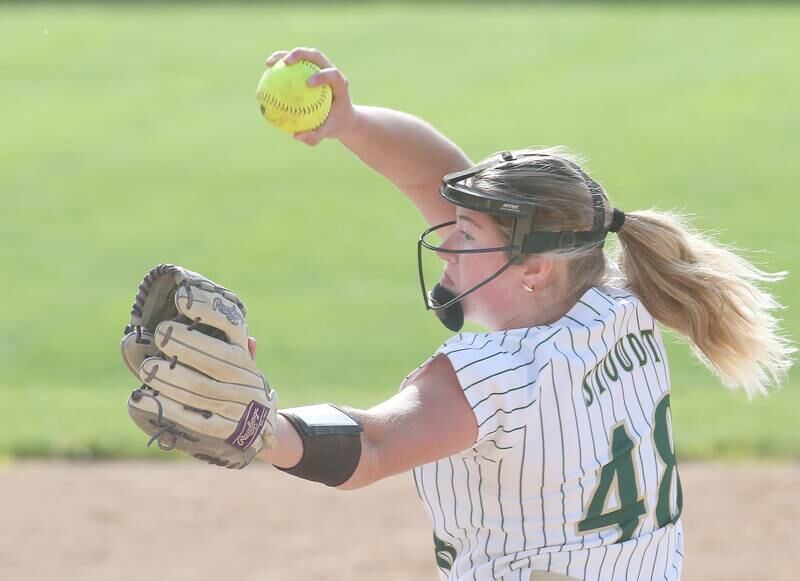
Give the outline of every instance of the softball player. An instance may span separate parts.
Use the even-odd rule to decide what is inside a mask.
[[[687,228],[673,215],[651,211],[625,213],[612,206],[605,191],[569,156],[558,150],[525,150],[498,154],[475,166],[451,141],[417,118],[391,110],[353,106],[344,76],[317,50],[299,49],[274,54],[268,61],[310,59],[323,68],[309,83],[331,85],[335,96],[330,118],[319,130],[294,136],[309,145],[334,137],[406,194],[432,226],[419,238],[420,278],[425,307],[456,333],[404,381],[398,395],[367,411],[323,405],[283,411],[279,419],[278,448],[260,456],[287,472],[344,489],[356,489],[389,475],[411,470],[417,491],[433,525],[433,549],[442,579],[679,579],[683,562],[682,491],[671,431],[669,371],[659,323],[686,335],[699,357],[729,386],[741,386],[751,395],[782,379],[791,364],[792,346],[777,333],[773,297],[754,283],[782,278],[766,273]],[[428,294],[422,264],[425,249],[435,251],[446,265],[441,279]],[[619,235],[621,254],[618,262],[605,255],[602,247],[609,232]],[[459,332],[465,318],[486,327],[487,333]],[[437,247],[428,240],[435,231],[444,241]]]

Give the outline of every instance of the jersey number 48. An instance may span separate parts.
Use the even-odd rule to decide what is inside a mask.
[[[623,533],[616,542],[623,542],[630,539],[647,510],[645,499],[640,497],[633,457],[635,445],[628,433],[624,423],[619,423],[612,431],[610,436],[612,460],[601,469],[599,481],[582,520],[578,524],[578,532],[585,534],[618,525]],[[670,398],[666,393],[654,410],[653,444],[664,468],[659,480],[657,502],[654,515],[657,528],[676,522],[682,510],[683,501],[682,492],[668,421]],[[615,477],[618,508],[605,512]],[[670,509],[670,503],[673,475],[677,487],[676,510],[673,515]]]

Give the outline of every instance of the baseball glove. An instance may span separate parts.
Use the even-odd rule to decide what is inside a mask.
[[[123,361],[143,385],[133,391],[128,401],[128,412],[137,426],[150,436],[149,445],[156,441],[163,450],[179,449],[210,463],[231,468],[245,468],[261,449],[275,447],[277,394],[269,385],[249,354],[245,307],[236,294],[200,275],[178,266],[161,264],[150,271],[139,286],[129,324],[125,329],[121,344]]]

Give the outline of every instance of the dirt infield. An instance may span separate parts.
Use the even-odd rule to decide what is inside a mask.
[[[196,463],[27,463],[0,465],[0,578],[4,581],[121,581],[149,579],[211,581],[234,580],[381,580],[436,579],[430,529],[409,477],[394,477],[361,491],[342,493],[289,477],[262,465],[235,472]],[[684,579],[797,579],[800,574],[800,541],[794,536],[800,512],[800,464],[713,465],[684,463],[681,468],[685,497],[686,560]]]

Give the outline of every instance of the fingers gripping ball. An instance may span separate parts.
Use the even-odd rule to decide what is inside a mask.
[[[130,320],[122,340],[123,361],[141,383],[128,399],[128,411],[135,424],[151,437],[148,446],[155,441],[164,450],[179,449],[208,462],[230,468],[244,468],[261,449],[275,447],[277,396],[249,355],[245,308],[236,294],[198,274],[174,265],[159,265],[149,272],[139,287]]]
[[[320,70],[317,65],[307,60],[302,60],[288,65],[281,61],[265,71],[258,85],[256,95],[262,113],[266,120],[279,129],[286,132],[291,133],[314,130],[324,123],[330,111],[332,102],[332,91],[329,85],[311,87],[307,85],[307,79]]]

